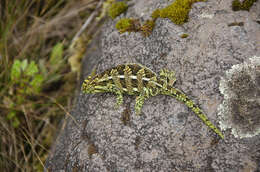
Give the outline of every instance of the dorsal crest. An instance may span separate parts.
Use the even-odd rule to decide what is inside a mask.
[[[144,70],[145,76],[145,77],[150,78],[155,77],[153,76],[157,76],[156,73],[155,73],[151,70],[144,66],[140,64],[130,63],[126,63],[128,64],[122,64],[106,70],[95,77],[103,78],[102,77],[107,74],[109,76],[111,75],[111,71],[113,70],[117,70],[118,74],[118,75],[122,75],[122,76],[127,72],[132,75],[137,76],[137,74],[140,70]]]

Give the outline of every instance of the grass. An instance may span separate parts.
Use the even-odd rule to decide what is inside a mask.
[[[58,135],[60,122],[65,117],[72,118],[69,114],[75,93],[78,74],[80,69],[79,65],[75,66],[67,60],[73,61],[81,59],[83,55],[86,44],[93,33],[84,32],[80,38],[80,42],[81,46],[72,46],[71,41],[87,18],[96,11],[102,8],[96,9],[99,2],[98,0],[73,1],[59,0],[60,1],[52,0],[1,0],[0,3],[0,136],[0,167],[1,171],[43,171],[45,161],[56,136]],[[77,47],[81,47],[81,51],[77,51]],[[98,22],[94,19],[91,23]]]

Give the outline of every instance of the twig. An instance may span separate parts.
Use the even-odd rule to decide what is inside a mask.
[[[91,22],[92,24],[93,19],[97,16],[99,11],[98,10],[101,6],[103,4],[103,0],[101,1],[100,1],[95,10],[87,19],[81,28],[76,34],[72,40],[72,44],[75,42],[82,33],[87,27]]]

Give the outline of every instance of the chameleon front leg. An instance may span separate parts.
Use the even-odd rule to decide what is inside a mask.
[[[119,107],[123,102],[123,95],[121,91],[117,90],[116,92],[115,90],[116,97],[117,95],[116,100],[116,108],[120,108]]]
[[[121,91],[113,85],[112,84],[108,84],[108,88],[109,92],[112,92],[116,94],[116,106],[115,107],[116,109],[120,107],[119,106],[123,103],[123,95]]]
[[[144,102],[148,97],[149,99],[150,94],[149,89],[148,89],[144,87],[142,91],[136,98],[135,111],[137,115],[140,115],[141,113],[142,107],[144,103]]]
[[[140,95],[136,97],[135,111],[137,115],[140,115],[141,114],[141,110],[145,100],[146,99],[144,95],[142,94],[140,94]]]
[[[164,81],[163,87],[166,88],[168,87],[166,86],[173,86],[173,84],[174,84],[176,80],[175,73],[174,71],[170,71],[166,69],[161,69],[160,72],[160,78],[163,82]]]

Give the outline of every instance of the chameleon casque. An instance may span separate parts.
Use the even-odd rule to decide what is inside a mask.
[[[128,64],[122,64],[112,68],[106,70],[100,74],[96,74],[95,69],[92,73],[83,83],[82,87],[82,91],[87,94],[94,93],[98,93],[111,92],[117,94],[117,107],[123,103],[123,94],[134,95],[136,96],[136,101],[135,108],[136,114],[140,115],[143,104],[145,100],[152,96],[155,96],[160,94],[165,95],[171,96],[184,103],[189,108],[210,128],[222,138],[224,137],[220,130],[214,126],[200,108],[189,98],[181,91],[173,87],[174,82],[176,81],[175,74],[173,71],[169,71],[166,69],[162,69],[159,74],[159,76],[154,72],[148,68],[139,64],[130,63]]]

